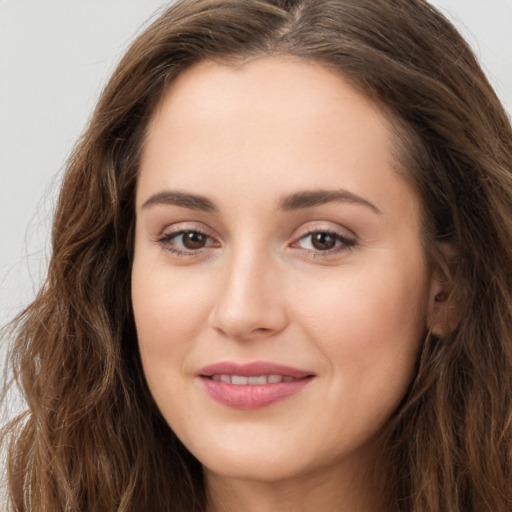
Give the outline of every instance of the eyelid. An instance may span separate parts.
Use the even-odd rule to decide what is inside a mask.
[[[343,226],[329,222],[314,221],[312,222],[308,222],[301,226],[293,235],[294,240],[298,240],[310,234],[319,232],[330,233],[345,239],[350,240],[357,241],[358,237],[353,231]]]
[[[196,231],[211,237],[214,238],[218,238],[216,234],[211,229],[201,222],[189,221],[180,221],[174,223],[168,224],[157,233],[156,238],[160,238],[167,235],[177,234],[181,232],[190,231]]]

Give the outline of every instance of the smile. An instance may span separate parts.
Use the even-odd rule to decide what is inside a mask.
[[[299,379],[289,376],[285,376],[276,374],[274,375],[249,376],[221,374],[215,374],[210,377],[213,381],[237,385],[257,385],[274,384],[282,382],[291,382]]]
[[[314,379],[314,373],[295,368],[268,362],[255,362],[247,364],[239,364],[231,362],[220,362],[204,368],[197,374],[208,396],[221,405],[237,409],[252,410],[262,408],[283,400],[298,393]]]

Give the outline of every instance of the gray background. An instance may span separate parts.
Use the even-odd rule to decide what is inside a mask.
[[[85,126],[99,93],[123,52],[143,23],[166,3],[160,0],[0,0],[0,324],[4,323],[32,298],[44,275],[47,260],[49,231],[54,204],[63,167],[73,145]]]

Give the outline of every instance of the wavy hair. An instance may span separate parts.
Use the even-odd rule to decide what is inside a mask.
[[[394,121],[400,171],[417,190],[422,203],[424,244],[428,256],[444,271],[450,292],[439,307],[458,311],[458,325],[445,333],[427,336],[409,391],[386,429],[388,472],[382,477],[390,498],[387,512],[504,512],[512,510],[512,136],[511,123],[466,42],[440,13],[423,0],[183,0],[171,5],[129,48],[103,92],[86,131],[76,145],[67,166],[52,230],[52,253],[47,278],[36,299],[10,325],[10,363],[28,409],[4,428],[2,440],[8,451],[9,506],[16,512],[125,511],[205,511],[201,464],[183,447],[161,416],[148,391],[141,368],[130,298],[130,279],[134,221],[134,199],[139,159],[148,122],[165,91],[180,72],[203,59],[227,61],[256,56],[282,54],[318,62],[342,73],[356,88],[383,106]],[[447,240],[454,249],[451,259],[441,247]]]

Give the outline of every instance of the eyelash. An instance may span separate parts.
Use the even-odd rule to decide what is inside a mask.
[[[328,235],[334,238],[335,244],[339,244],[330,249],[325,250],[315,249],[302,249],[316,258],[323,257],[328,257],[352,249],[356,244],[356,240],[352,238],[349,238],[335,231],[329,230],[316,229],[308,232],[301,236],[297,241],[292,244],[292,247],[297,245],[301,241],[316,234]]]
[[[336,243],[335,247],[325,250],[315,249],[302,249],[306,252],[316,258],[321,257],[328,257],[351,249],[357,244],[355,239],[346,237],[334,231],[317,229],[308,232],[303,235],[295,242],[290,246],[296,247],[299,242],[316,234],[328,235],[334,238]],[[212,246],[205,246],[197,249],[182,250],[171,244],[173,240],[188,233],[204,236],[209,240],[214,240],[213,237],[198,229],[183,229],[174,232],[166,233],[156,240],[162,246],[164,250],[176,255],[186,257],[193,257],[199,255]],[[215,248],[219,246],[213,246]]]
[[[201,254],[204,250],[210,248],[207,246],[194,250],[191,249],[187,250],[180,249],[173,245],[172,246],[173,240],[188,233],[192,233],[200,235],[205,237],[209,240],[213,240],[213,237],[202,231],[198,229],[182,229],[177,231],[168,233],[164,233],[161,237],[157,239],[157,242],[160,243],[164,250],[176,255],[181,256],[195,256]]]

